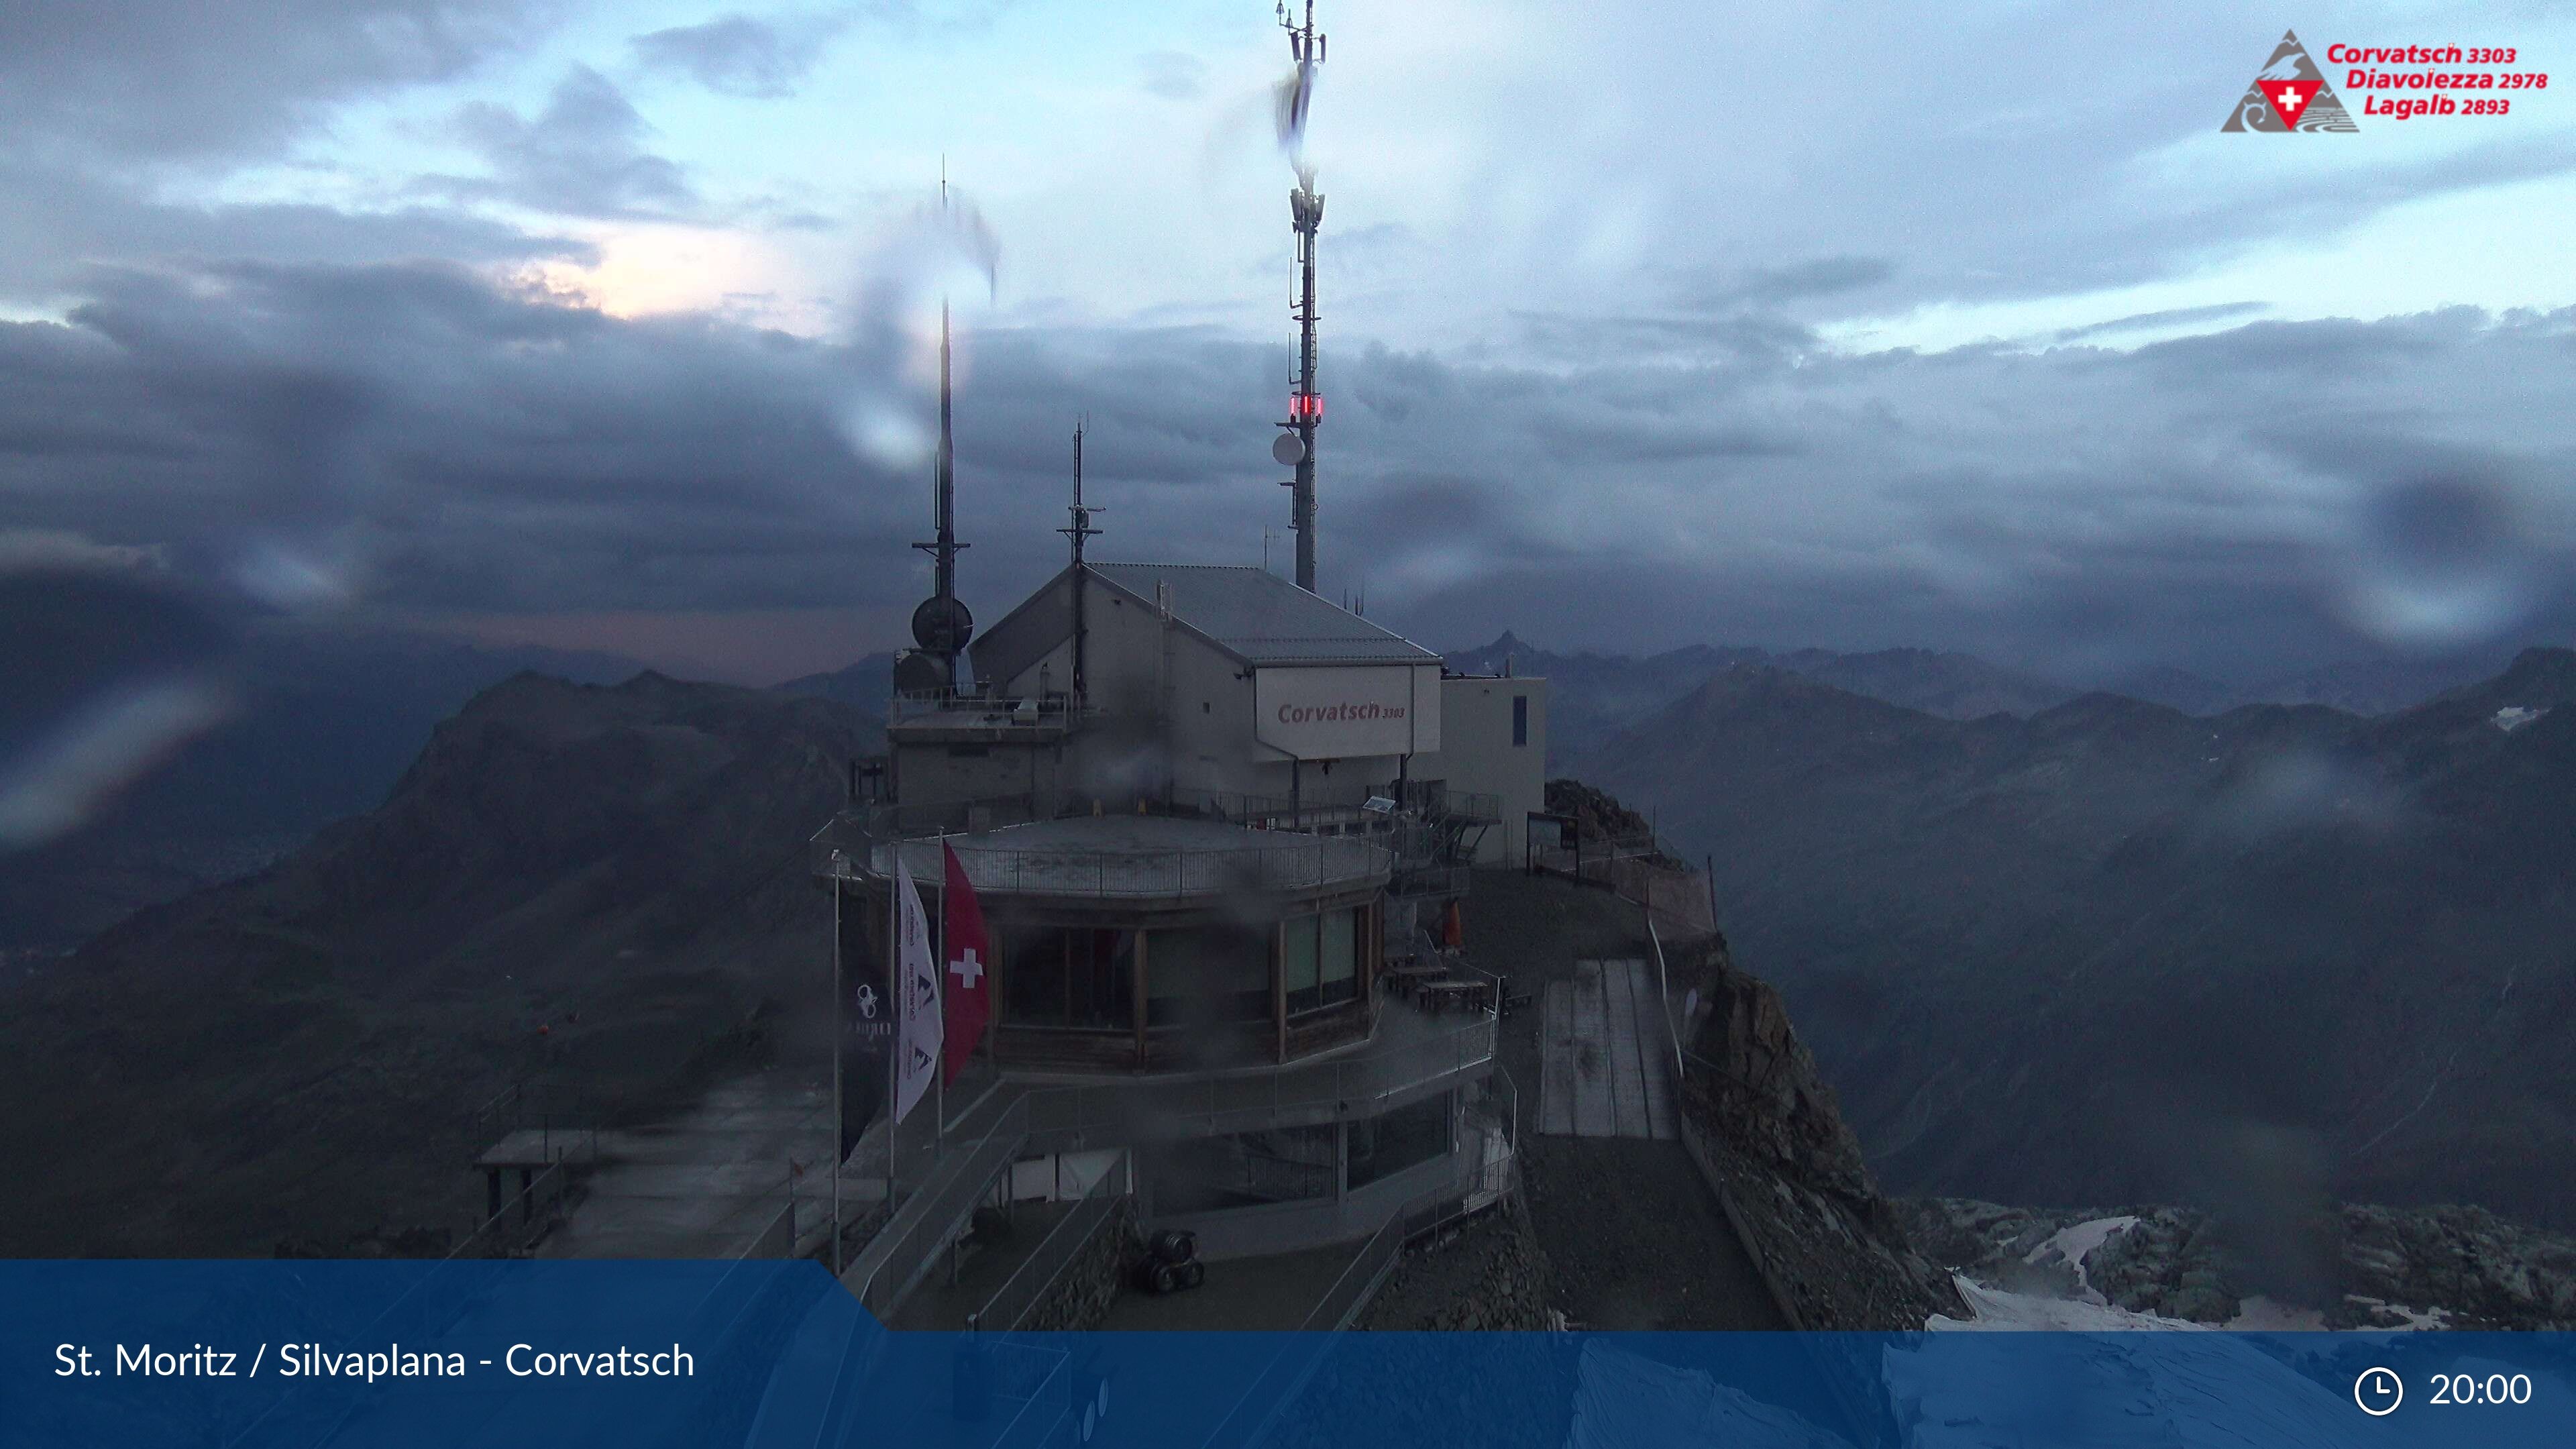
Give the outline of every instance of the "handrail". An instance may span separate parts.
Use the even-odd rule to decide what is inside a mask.
[[[1036,1089],[1025,1098],[1033,1131],[1084,1138],[1105,1130],[1151,1127],[1159,1134],[1212,1135],[1267,1126],[1283,1113],[1301,1110],[1363,1116],[1382,1102],[1493,1060],[1498,1021],[1481,1011],[1478,1019],[1432,1039],[1372,1055],[1285,1068],[1267,1067],[1180,1083],[1150,1080]]]
[[[854,1292],[864,1308],[882,1319],[927,1270],[932,1256],[972,1213],[989,1184],[1015,1160],[1028,1135],[1028,1098],[1013,1100],[995,1123],[976,1139],[942,1154],[937,1160],[941,1174],[914,1191],[890,1216],[848,1271],[858,1277]],[[899,1270],[889,1279],[888,1269]]]
[[[525,1244],[510,1245],[516,1237],[538,1237],[537,1225],[541,1221],[549,1228],[555,1222],[569,1175],[566,1163],[559,1161],[533,1176],[526,1187],[516,1194],[446,1255],[449,1259],[502,1257]],[[546,1213],[541,1220],[536,1210],[542,1205]],[[513,1209],[519,1210],[516,1222],[512,1221]]]
[[[1010,894],[1094,898],[1159,899],[1231,890],[1299,891],[1317,889],[1340,882],[1380,881],[1391,874],[1395,857],[1384,848],[1360,839],[1297,836],[1278,842],[1224,848],[1052,849],[999,847],[969,836],[948,838],[976,889]],[[881,878],[892,871],[892,852],[903,847],[893,842],[857,845],[818,838],[815,874],[843,879]]]
[[[968,1328],[993,1333],[1015,1333],[1098,1228],[1111,1215],[1119,1201],[1133,1193],[1131,1157],[1122,1153],[1114,1164],[1093,1181],[1071,1211],[1067,1213],[1010,1276],[968,1319]]]

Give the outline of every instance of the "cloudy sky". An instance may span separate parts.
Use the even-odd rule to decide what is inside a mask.
[[[2237,678],[2355,655],[2568,641],[2576,521],[2576,17],[2561,6],[1760,5],[1322,0],[1330,45],[1307,147],[1324,192],[1324,592],[1365,588],[1372,616],[1442,648],[1513,631],[1546,645],[1640,650],[1689,642],[1958,647],[2075,677],[2164,663]],[[628,652],[682,672],[763,683],[889,646],[926,582],[930,401],[922,344],[944,291],[957,307],[963,591],[989,621],[1054,565],[1076,416],[1115,556],[1257,563],[1288,509],[1267,449],[1287,384],[1288,170],[1270,120],[1288,49],[1262,1],[905,3],[765,9],[557,0],[273,0],[238,6],[108,1],[0,9],[0,557],[142,571],[323,627],[394,625]],[[2501,117],[2361,121],[2354,136],[2223,135],[2217,129],[2287,26],[2309,43],[2512,45],[2526,70],[2567,72]]]

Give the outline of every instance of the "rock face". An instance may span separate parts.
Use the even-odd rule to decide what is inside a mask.
[[[2576,652],[2532,649],[2499,676],[2398,714],[2368,720],[2315,706],[2244,708],[2209,720],[2106,695],[2084,696],[2026,719],[1940,720],[1772,669],[1736,668],[1574,766],[1583,779],[1652,812],[1678,854],[1710,856],[1722,922],[1742,960],[1781,988],[1881,1180],[1894,1191],[2037,1203],[2195,1202],[2247,1215],[2262,1202],[2475,1202],[2557,1231],[2576,1231],[2576,952]]]
[[[827,1062],[822,1014],[831,906],[808,879],[803,842],[843,801],[849,763],[881,738],[876,720],[829,701],[641,676],[610,689],[524,674],[489,689],[443,725],[378,810],[331,827],[264,873],[139,913],[12,997],[0,1019],[0,1101],[48,1103],[45,1112],[0,1113],[0,1151],[51,1170],[15,1184],[0,1223],[0,1252],[28,1255],[269,1255],[284,1238],[336,1244],[414,1225],[462,1225],[479,1209],[465,1127],[476,1106],[516,1079],[541,1071],[588,1098],[642,1106],[682,1099],[754,1052]]]
[[[1522,1212],[1509,1205],[1436,1238],[1410,1252],[1361,1315],[1357,1326],[1366,1329],[1417,1330],[1543,1330],[1562,1326],[1562,1317],[1550,1307],[1556,1295],[1551,1266]]]
[[[2433,1326],[2466,1329],[2556,1330],[2576,1326],[2576,1240],[2510,1223],[2481,1208],[2449,1206],[2415,1209],[2349,1204],[2310,1214],[2297,1241],[2285,1244],[2273,1233],[2256,1237],[2205,1211],[2174,1207],[2033,1211],[1962,1199],[1905,1199],[1897,1207],[1916,1240],[1935,1261],[1996,1288],[2055,1296],[2090,1295],[2133,1311],[2214,1324],[2234,1322],[2256,1295],[2317,1315],[2323,1326],[2338,1328]],[[2103,1236],[2079,1262],[2067,1262],[2054,1246],[2066,1229],[2123,1217],[2135,1222]]]
[[[1088,1330],[1099,1326],[1123,1288],[1128,1277],[1145,1256],[1133,1195],[1122,1197],[1071,1259],[1063,1273],[1036,1302],[1022,1331],[1035,1332]]]
[[[1931,1315],[1966,1311],[1949,1279],[1912,1248],[1900,1216],[1877,1190],[1854,1137],[1773,987],[1736,969],[1722,935],[1667,959],[1675,983],[1691,982],[1698,995],[1680,1096],[1687,1145],[1719,1190],[1728,1214],[1795,1327],[1824,1330],[1907,1330],[1920,1328]]]

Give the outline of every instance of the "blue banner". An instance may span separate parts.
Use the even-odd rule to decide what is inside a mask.
[[[711,1446],[1281,1445],[1281,1449],[1461,1446],[1755,1445],[1804,1446],[2561,1446],[2576,1442],[2576,1336],[2557,1334],[1942,1333],[1938,1334],[1043,1334],[999,1338],[885,1331],[811,1263],[24,1262],[0,1264],[0,1444],[55,1446]]]

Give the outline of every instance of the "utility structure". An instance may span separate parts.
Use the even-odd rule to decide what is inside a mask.
[[[1071,643],[1071,672],[1070,701],[1074,709],[1081,710],[1087,691],[1087,654],[1088,630],[1085,593],[1082,583],[1086,540],[1105,531],[1092,525],[1092,515],[1107,510],[1086,505],[1083,496],[1083,447],[1086,423],[1078,423],[1073,434],[1073,485],[1069,527],[1057,530],[1070,539],[1073,624]]]
[[[1315,437],[1324,406],[1316,385],[1317,348],[1316,247],[1325,198],[1314,187],[1314,172],[1297,158],[1298,184],[1291,190],[1291,204],[1299,292],[1291,312],[1299,327],[1298,371],[1283,435],[1274,446],[1274,458],[1293,465],[1292,524],[1296,534],[1295,584],[1310,593],[1316,590]],[[1282,132],[1301,136],[1314,70],[1324,59],[1326,39],[1314,26],[1313,0],[1304,0],[1302,24],[1292,21],[1282,0],[1278,21],[1288,32],[1297,72],[1285,104]]]
[[[914,544],[934,558],[934,594],[917,607],[912,619],[912,632],[921,653],[909,656],[899,668],[898,688],[912,693],[954,689],[957,684],[957,660],[974,633],[972,615],[955,593],[956,554],[968,546],[955,538],[952,364],[949,306],[943,295],[939,360],[939,430],[935,467],[935,540]],[[947,206],[947,187],[942,177],[942,207]]]

